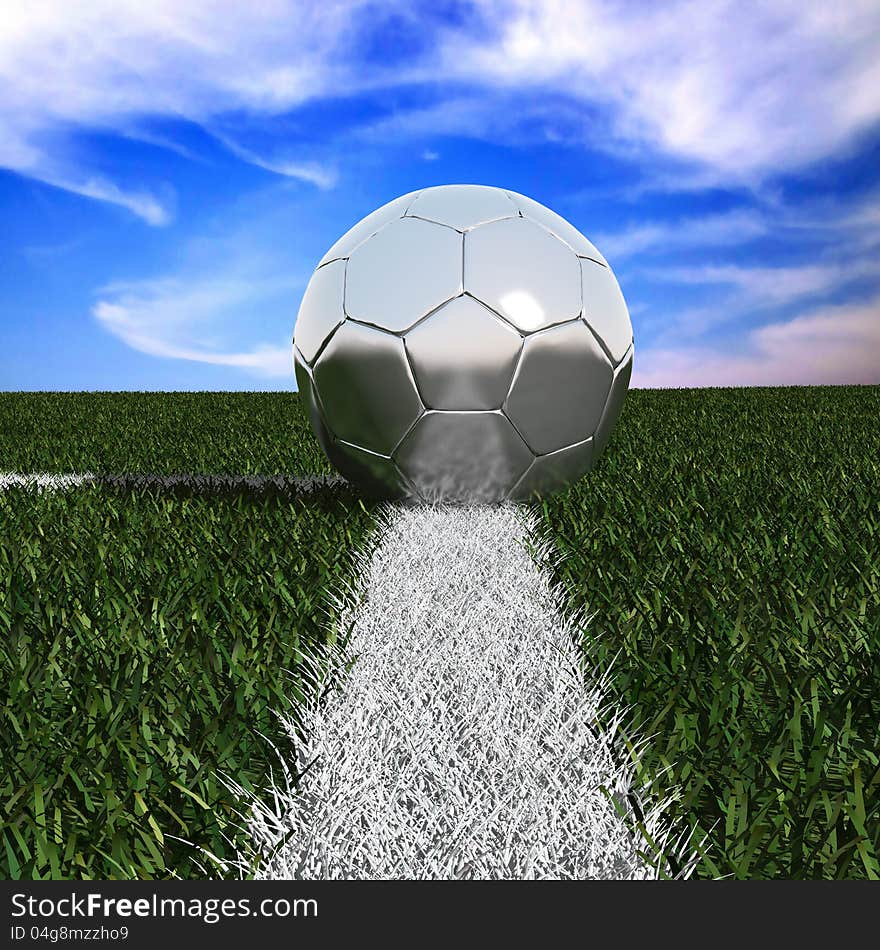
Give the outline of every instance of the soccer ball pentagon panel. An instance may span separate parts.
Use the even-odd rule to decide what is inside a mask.
[[[479,185],[448,185],[405,194],[373,212],[340,238],[320,260],[303,297],[293,337],[296,380],[316,436],[334,467],[368,494],[380,497],[406,497],[427,502],[490,503],[555,493],[589,471],[604,449],[623,405],[630,378],[634,351],[632,329],[625,301],[609,264],[594,245],[568,222],[536,201],[514,192]]]

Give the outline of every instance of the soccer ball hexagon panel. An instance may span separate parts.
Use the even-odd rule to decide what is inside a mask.
[[[559,491],[588,471],[602,454],[622,408],[632,370],[633,336],[625,301],[608,262],[588,239],[553,211],[518,193],[486,186],[450,184],[407,194],[384,205],[350,229],[322,258],[303,297],[294,332],[294,358],[298,385],[320,444],[337,470],[369,494],[391,498],[405,496],[428,502],[488,503]]]

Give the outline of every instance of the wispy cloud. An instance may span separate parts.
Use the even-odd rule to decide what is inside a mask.
[[[48,0],[39,4],[4,4],[0,9],[0,165],[84,195],[124,207],[153,225],[167,222],[171,212],[152,186],[110,180],[67,144],[78,131],[100,129],[125,134],[140,117],[184,119],[210,128],[217,118],[236,113],[271,127],[272,118],[306,104],[384,90],[383,103],[395,102],[394,90],[408,90],[375,128],[395,127],[396,137],[455,134],[582,142],[593,148],[627,149],[641,161],[657,154],[688,163],[712,180],[747,181],[796,168],[841,151],[880,120],[880,60],[877,56],[880,10],[874,0],[849,0],[844,4],[781,0],[771,5],[745,5],[728,0],[681,0],[660,5],[558,0],[483,0],[459,5],[454,22],[422,10],[418,17],[403,0],[327,0],[313,4],[284,0],[242,6],[219,0],[87,0],[81,3]],[[335,170],[284,152],[256,148],[238,141],[240,157],[275,172],[330,188]],[[406,57],[368,55],[390,26],[407,31]],[[335,148],[358,131],[351,122],[324,134]]]
[[[737,210],[726,213],[664,221],[649,221],[638,224],[624,231],[613,233],[597,234],[591,237],[606,257],[612,260],[627,257],[646,251],[673,251],[688,247],[715,247],[740,244],[768,233],[769,224],[765,217],[757,211]]]
[[[748,332],[740,352],[708,346],[645,347],[638,352],[634,366],[632,385],[639,388],[674,387],[861,384],[880,385],[880,295],[868,301],[816,309],[786,321],[772,323]]]
[[[640,319],[641,329],[654,334],[653,338],[657,346],[680,345],[682,341],[695,338],[736,322],[772,319],[775,313],[785,308],[823,305],[863,283],[869,288],[876,288],[880,277],[875,260],[871,257],[855,257],[837,262],[775,267],[707,264],[694,266],[642,268],[640,273],[661,282],[677,283],[712,293],[709,301],[671,307],[663,304],[663,294],[654,295],[652,305],[644,307]]]
[[[89,198],[124,208],[153,227],[167,225],[173,217],[173,190],[166,183],[161,186],[162,196],[158,195],[155,189],[142,188],[126,189],[103,176],[81,171],[73,162],[66,161],[59,151],[52,153],[30,148],[26,143],[9,141],[0,146],[0,167],[6,167],[21,174],[41,181],[54,187]],[[3,131],[2,115],[0,115],[0,135]]]
[[[131,0],[88,0],[78,4],[52,0],[38,4],[5,4],[0,7],[0,165],[76,193],[124,207],[151,224],[166,224],[170,213],[148,187],[127,188],[94,174],[85,159],[68,146],[69,138],[81,130],[130,132],[133,120],[146,115],[201,122],[220,113],[237,110],[270,116],[330,90],[341,75],[352,27],[364,3],[330,0],[310,6],[281,0],[243,7],[217,0],[153,0],[149,5]],[[272,162],[273,168],[325,186],[327,175],[306,165]]]
[[[159,149],[170,151],[190,161],[204,164],[208,162],[205,156],[186,146],[170,136],[157,133],[156,131],[144,127],[134,118],[130,123],[120,122],[115,131],[123,138],[153,146]]]
[[[655,5],[554,0],[488,0],[480,5],[487,21],[501,25],[496,42],[448,43],[444,50],[450,70],[503,87],[551,88],[577,101],[613,106],[614,131],[619,139],[648,146],[723,173],[729,180],[740,180],[797,167],[838,151],[880,119],[880,61],[876,54],[880,32],[880,9],[873,0],[854,0],[846,4],[778,0],[773,4],[745,5],[727,0],[689,0]]]
[[[82,180],[70,178],[65,175],[56,177],[50,173],[44,172],[38,176],[48,184],[87,197],[119,206],[128,210],[152,226],[164,226],[173,218],[170,202],[163,202],[154,194],[147,190],[126,190],[106,179],[94,177]]]
[[[291,321],[299,280],[274,278],[265,274],[226,276],[220,271],[210,274],[194,274],[111,284],[102,288],[91,313],[104,328],[133,349],[153,356],[237,367],[251,370],[265,377],[292,377],[292,358],[289,327],[279,332],[277,337],[239,349],[223,346],[228,338],[248,329],[248,315],[282,296],[291,300]]]
[[[780,306],[806,297],[833,292],[861,278],[879,276],[876,260],[865,258],[833,264],[810,264],[790,267],[778,266],[774,267],[706,264],[694,266],[654,268],[644,271],[658,280],[695,285],[721,284],[735,288],[743,301],[752,306]]]
[[[812,241],[829,241],[839,255],[865,252],[880,242],[880,193],[876,190],[844,199],[826,197],[793,204],[772,200],[752,208],[741,208],[726,212],[661,220],[641,220],[618,231],[590,235],[608,258],[627,258],[641,253],[662,254],[688,248],[714,248],[740,245],[759,238],[769,237],[801,242],[806,237]]]
[[[338,172],[336,168],[326,163],[298,160],[276,156],[269,158],[257,154],[252,150],[236,142],[228,136],[212,129],[211,134],[236,156],[255,166],[282,176],[305,181],[325,190],[334,187],[338,179]]]
[[[844,277],[850,278],[854,275],[848,269],[838,266],[808,265],[793,267],[769,267],[707,264],[707,265],[656,268],[645,271],[655,279],[693,285],[721,284],[734,287],[742,293],[748,295],[751,301],[777,305],[838,286]]]
[[[194,361],[256,370],[262,375],[271,377],[290,376],[292,369],[292,354],[289,346],[262,344],[247,352],[213,352],[203,347],[190,347],[174,344],[155,335],[155,329],[145,326],[144,318],[152,315],[143,302],[125,305],[99,301],[93,309],[93,314],[108,330],[134,349],[153,356]]]

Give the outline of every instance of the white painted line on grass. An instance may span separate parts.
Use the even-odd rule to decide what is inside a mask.
[[[52,490],[63,490],[92,482],[95,477],[89,473],[79,474],[49,473],[21,474],[0,472],[0,490],[12,487],[22,487]]]
[[[64,490],[85,485],[95,484],[112,487],[168,489],[178,487],[185,487],[203,491],[253,490],[257,491],[273,488],[298,494],[329,488],[343,487],[347,483],[339,476],[325,475],[304,476],[274,475],[182,474],[174,475],[138,474],[120,474],[98,475],[91,473],[36,473],[32,474],[10,473],[0,473],[0,490],[12,487],[24,487],[42,490]]]
[[[513,507],[429,507],[400,505],[385,509],[382,540],[360,566],[362,590],[348,599],[347,618],[353,625],[346,653],[332,657],[338,674],[341,662],[355,660],[348,674],[335,676],[326,701],[309,705],[302,719],[306,743],[298,742],[292,721],[284,721],[298,748],[295,768],[282,763],[283,784],[273,784],[271,807],[256,801],[229,777],[225,780],[241,800],[254,850],[230,865],[241,873],[258,852],[276,854],[256,867],[261,879],[392,879],[655,878],[669,867],[637,832],[631,834],[599,787],[603,784],[630,813],[635,792],[614,738],[619,714],[606,732],[595,726],[604,684],[589,681],[550,579],[525,549],[538,524],[527,509]],[[639,803],[652,841],[692,870],[684,836],[674,842],[662,816],[669,802]]]

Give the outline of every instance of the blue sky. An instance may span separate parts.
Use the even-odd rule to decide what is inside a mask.
[[[46,0],[0,8],[0,390],[286,390],[295,388],[289,343],[301,295],[317,260],[337,237],[374,207],[415,188],[454,182],[489,183],[528,194],[565,216],[599,246],[616,271],[631,310],[636,346],[633,387],[880,383],[880,7],[875,1],[745,3],[708,0],[659,4],[559,0],[409,3],[182,0]]]

